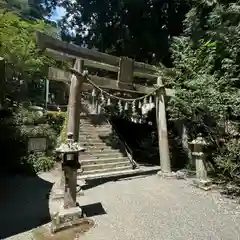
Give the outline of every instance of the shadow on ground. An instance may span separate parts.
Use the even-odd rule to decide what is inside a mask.
[[[150,175],[155,174],[156,174],[159,169],[153,169],[152,171],[148,171],[134,174],[128,175],[124,175],[109,177],[101,179],[85,180],[85,185],[81,186],[81,189],[84,191],[91,189],[109,182],[126,181],[138,178],[144,178]]]
[[[37,176],[27,176],[23,175],[13,176],[7,175],[9,176],[0,177],[1,196],[0,201],[0,239],[5,239],[9,237],[32,229],[44,224],[48,223],[50,220],[50,216],[48,204],[49,197],[49,193],[52,187],[52,183],[46,181],[42,179]]]
[[[100,202],[96,203],[90,204],[82,206],[81,206],[83,213],[86,217],[91,217],[101,215],[107,214],[105,210]]]

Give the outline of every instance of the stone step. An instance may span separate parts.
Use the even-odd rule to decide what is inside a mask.
[[[83,122],[85,123],[80,123],[80,127],[87,128],[112,128],[112,126],[108,124],[100,125],[92,125],[94,124]]]
[[[88,139],[90,138],[85,138],[81,137],[80,139],[79,137],[79,142],[81,143],[85,143],[83,142],[87,143],[96,144],[101,143],[105,143],[101,140],[103,139],[98,138],[97,140],[97,138],[93,139],[95,138]]]
[[[89,132],[81,132],[80,130],[79,136],[83,136],[86,137],[84,136],[95,137],[100,137],[98,136],[106,137],[112,134],[112,132],[95,132],[97,131]]]
[[[126,161],[124,161],[120,162],[107,163],[99,164],[101,163],[97,164],[87,165],[82,165],[82,169],[85,173],[87,171],[91,171],[95,170],[98,171],[102,170],[106,170],[108,169],[112,171],[113,170],[120,167],[128,167],[132,168],[132,166],[130,162]]]
[[[102,147],[107,146],[111,146],[107,144],[108,143],[102,142],[99,140],[99,142],[85,141],[79,141],[81,145],[90,146]]]
[[[119,149],[107,148],[100,149],[98,148],[86,148],[85,154],[90,154],[88,153],[95,155],[101,154],[101,153],[105,154],[114,153],[120,153],[120,150]]]
[[[80,135],[84,136],[88,135],[89,136],[95,136],[93,137],[98,136],[108,136],[112,134],[114,132],[110,131],[99,131],[93,130],[91,131],[81,131],[79,132],[79,136],[82,136]]]
[[[112,168],[108,168],[98,169],[94,170],[84,171],[81,173],[79,174],[85,175],[89,175],[102,173],[111,172],[121,171],[130,170],[132,169],[132,165],[128,166],[127,166]]]
[[[93,152],[85,154],[80,154],[80,160],[85,160],[100,159],[117,158],[126,157],[126,155],[125,155],[119,151],[113,151],[109,152],[97,152],[95,153]]]
[[[120,156],[122,157],[114,157],[98,158],[87,158],[83,159],[85,158],[80,158],[80,162],[82,166],[99,164],[116,163],[120,163],[126,161],[124,162],[129,162],[129,159],[126,157]]]
[[[112,125],[95,125],[83,123],[80,123],[80,129],[112,129]]]
[[[106,150],[107,151],[111,150],[115,151],[117,149],[112,146],[104,145],[93,145],[93,146],[85,144],[81,144],[86,150],[88,152],[96,151],[99,152]],[[118,148],[117,150],[119,150]]]
[[[111,132],[114,130],[111,128],[106,128],[108,129],[104,128],[106,129],[98,128],[87,128],[83,127],[78,131],[83,132],[101,132],[99,133],[106,132]]]
[[[83,173],[78,175],[77,178],[78,181],[87,180],[105,179],[112,178],[126,177],[140,175],[152,174],[156,174],[160,169],[160,167],[159,166],[155,167],[156,166],[152,167],[142,168],[142,167],[134,169],[126,170],[111,172],[100,173],[94,174],[90,174],[86,175]]]
[[[80,134],[79,137],[79,139],[80,141],[85,140],[93,141],[97,141],[101,140],[101,137],[100,139],[98,135],[92,136],[91,135],[89,136]]]
[[[91,126],[81,125],[80,128],[80,130],[94,130],[101,131],[108,130],[112,130],[112,127],[111,126],[105,127],[99,127]]]

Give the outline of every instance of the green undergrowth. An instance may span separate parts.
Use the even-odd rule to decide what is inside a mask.
[[[4,163],[6,171],[17,171],[21,170],[33,173],[50,170],[54,166],[55,150],[57,143],[58,137],[62,129],[63,124],[65,120],[65,113],[53,112],[44,112],[42,115],[37,112],[33,112],[22,106],[18,106],[13,108],[5,110],[2,112],[0,124],[0,142],[3,156],[8,156]],[[47,144],[46,151],[42,152],[37,152],[29,151],[28,146],[29,138],[45,138]]]

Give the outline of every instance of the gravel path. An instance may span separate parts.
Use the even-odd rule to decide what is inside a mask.
[[[100,202],[105,210],[107,214],[94,217],[97,226],[80,239],[85,240],[176,240],[215,240],[219,239],[224,240],[236,240],[240,239],[240,216],[238,212],[237,206],[221,200],[219,194],[215,193],[204,192],[189,185],[186,181],[178,180],[166,180],[160,179],[157,175],[148,177],[107,183],[88,190],[85,193],[86,197],[82,198],[82,204],[87,204]]]
[[[205,192],[189,185],[189,182],[182,180],[165,180],[155,176],[140,177],[131,179],[126,179],[115,182],[108,182],[85,190],[85,196],[80,197],[79,202],[88,216],[94,219],[96,226],[79,238],[82,240],[196,240],[236,240],[240,239],[240,216],[238,206],[229,201],[222,199],[217,192]],[[0,238],[0,239],[23,240],[33,239],[28,231],[27,235],[18,235],[11,238]],[[29,221],[27,214],[24,220]],[[0,236],[2,226],[0,224]],[[12,216],[14,219],[14,211]]]

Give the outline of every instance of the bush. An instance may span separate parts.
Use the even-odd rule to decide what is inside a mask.
[[[239,187],[240,181],[240,152],[240,140],[238,139],[230,139],[224,143],[221,149],[221,150],[214,154],[213,158],[218,168],[218,176],[220,176],[220,179],[224,181],[226,183],[234,183],[238,185]]]
[[[240,62],[240,37],[239,24],[240,20],[238,12],[240,5],[237,1],[233,5],[232,1],[193,1],[192,8],[186,16],[185,23],[184,35],[174,38],[172,44],[172,55],[174,62],[175,75],[172,79],[171,83],[175,90],[175,95],[171,100],[169,106],[169,110],[172,119],[181,119],[188,123],[188,133],[195,138],[197,134],[201,132],[211,145],[211,155],[218,178],[223,181],[235,182],[236,186],[239,184],[240,166],[239,152],[240,150],[238,137],[240,132],[237,128],[232,132],[227,133],[227,125],[236,121],[239,125],[240,113],[240,74],[239,70]]]
[[[59,144],[66,141],[67,135],[67,119],[66,117],[63,123],[61,131],[58,138],[58,142]]]
[[[14,115],[12,111],[8,109],[9,110],[1,110],[0,125],[0,138],[1,154],[3,157],[1,158],[2,162],[1,161],[2,165],[1,170],[5,172],[7,171],[15,172],[13,171],[18,170],[21,166],[21,158],[27,155],[26,147],[26,143],[24,138],[21,133],[20,126],[15,123]]]
[[[54,165],[55,161],[54,160],[54,156],[49,156],[46,154],[41,152],[37,152],[35,153],[30,153],[29,155],[22,159],[24,163],[31,167],[31,172],[35,172],[33,173],[47,171],[51,169]]]
[[[41,119],[41,123],[42,122],[49,124],[52,129],[58,134],[60,134],[62,127],[66,117],[66,113],[64,112],[47,111],[43,116]]]
[[[46,112],[40,117],[38,113],[29,111],[28,109],[22,106],[18,106],[6,112],[10,113],[2,117],[0,124],[0,139],[1,149],[3,149],[3,155],[8,156],[7,160],[5,163],[7,170],[12,171],[13,169],[20,170],[29,170],[33,172],[43,171],[48,170],[53,166],[54,162],[54,149],[57,143],[57,137],[61,130],[65,117],[65,113],[53,112]],[[28,137],[45,137],[47,140],[47,148],[46,153],[42,153],[28,152]]]

